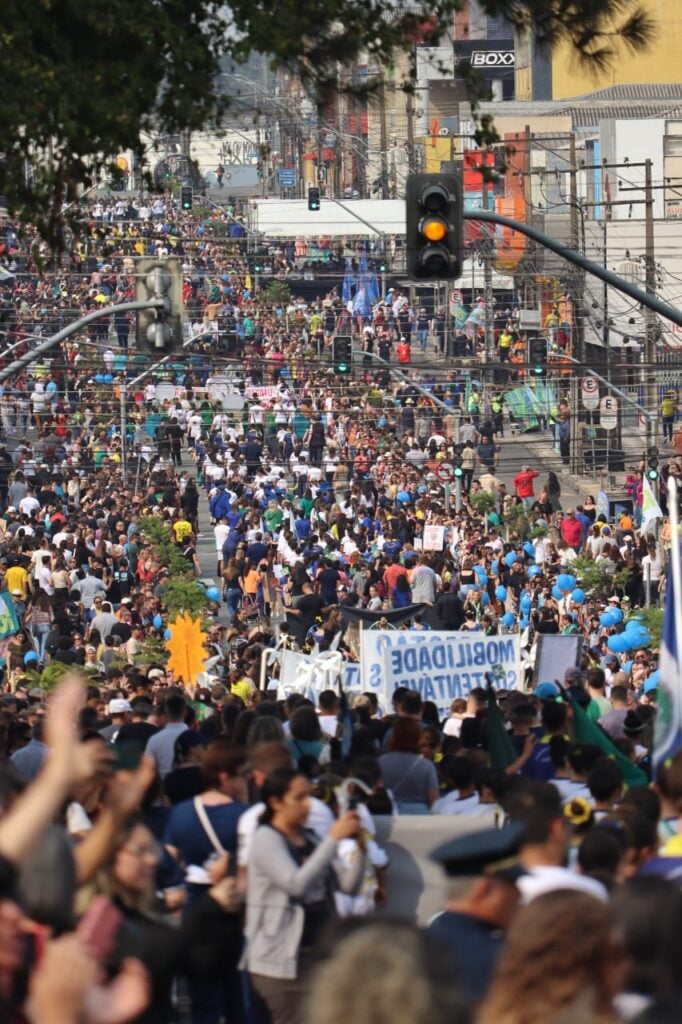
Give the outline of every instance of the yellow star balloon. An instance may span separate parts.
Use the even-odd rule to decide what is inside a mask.
[[[185,686],[195,683],[199,675],[203,670],[203,664],[206,657],[206,652],[204,647],[205,635],[202,630],[200,620],[191,618],[186,612],[179,616],[169,625],[170,639],[166,641],[166,647],[169,653],[167,669],[172,669],[178,681],[182,680]]]

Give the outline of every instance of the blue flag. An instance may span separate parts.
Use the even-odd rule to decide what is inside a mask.
[[[679,535],[675,529],[672,534],[672,549],[667,581],[660,661],[660,679],[657,689],[657,709],[653,757],[654,770],[682,749],[682,682],[679,645],[682,641],[680,627],[682,616],[680,578],[682,574],[682,565],[680,561]],[[671,508],[676,499],[674,493],[671,498]]]
[[[346,258],[346,262],[343,282],[342,287],[342,300],[346,306],[353,296],[356,285],[356,280],[355,275],[352,269],[350,258]]]

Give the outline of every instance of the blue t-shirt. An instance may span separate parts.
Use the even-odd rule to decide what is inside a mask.
[[[216,851],[205,831],[195,809],[193,800],[187,800],[176,805],[171,809],[165,830],[164,843],[178,849],[186,865],[202,866]],[[237,846],[237,822],[249,805],[235,801],[231,803],[205,807],[208,818],[216,834],[224,849],[231,854],[236,854]]]

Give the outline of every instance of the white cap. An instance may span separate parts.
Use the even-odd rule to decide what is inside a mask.
[[[108,709],[109,714],[121,714],[132,711],[131,703],[128,700],[119,698],[109,700]]]

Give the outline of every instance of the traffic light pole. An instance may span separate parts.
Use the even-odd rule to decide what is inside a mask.
[[[51,350],[63,340],[75,333],[88,324],[95,321],[118,313],[145,310],[160,309],[164,308],[164,301],[155,299],[146,301],[132,301],[98,309],[80,318],[47,339],[29,352],[15,360],[6,367],[0,371],[0,384],[20,370]],[[0,353],[1,358],[6,353]]]
[[[527,224],[505,216],[494,211],[477,210],[462,212],[462,219],[492,223],[517,231],[554,252],[562,258],[595,276],[610,286],[631,298],[642,305],[678,326],[682,326],[682,312],[669,305],[650,292],[642,290],[635,285],[578,252],[564,245],[543,232]]]

